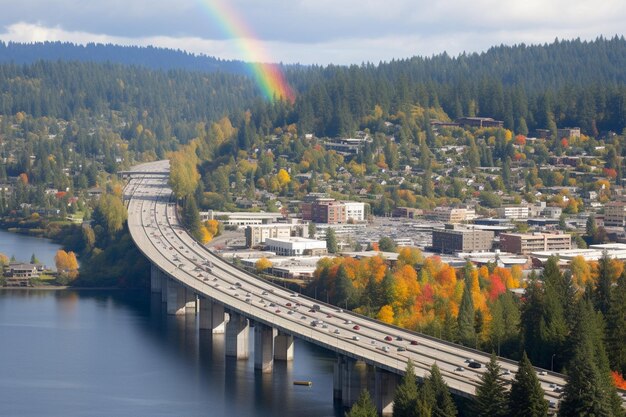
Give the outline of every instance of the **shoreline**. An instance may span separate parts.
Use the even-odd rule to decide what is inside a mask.
[[[116,287],[83,287],[61,286],[36,286],[32,287],[0,287],[0,291],[6,290],[13,291],[11,290],[27,291],[31,290],[40,291],[52,291],[71,290],[88,291],[92,290],[96,291],[127,290],[135,291],[136,290],[141,290],[140,288],[134,289],[127,289]]]

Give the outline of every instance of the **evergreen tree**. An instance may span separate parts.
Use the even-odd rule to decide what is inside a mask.
[[[544,397],[544,392],[540,384],[535,371],[524,351],[518,365],[518,371],[512,383],[508,398],[508,415],[512,417],[542,417],[547,416],[548,408],[548,403]]]
[[[533,360],[538,360],[543,356],[542,335],[544,303],[544,297],[543,290],[537,278],[533,273],[525,290],[524,299],[521,310],[520,330],[523,348]]]
[[[425,379],[423,389],[425,400],[430,406],[433,417],[452,417],[457,415],[457,411],[448,388],[448,387],[443,379],[439,368],[436,363],[432,365],[429,376]]]
[[[348,307],[348,302],[352,297],[354,290],[354,288],[351,280],[348,277],[344,265],[340,265],[337,271],[335,282],[335,289],[334,302],[336,305]]]
[[[611,301],[607,317],[606,339],[607,351],[610,362],[611,368],[618,371],[622,375],[626,375],[626,280],[626,270],[621,275],[612,291],[611,297]]]
[[[201,239],[201,224],[199,212],[196,203],[195,199],[193,195],[189,195],[185,200],[183,208],[182,218],[183,224],[196,239]]]
[[[564,400],[561,405],[566,407],[564,412],[569,410],[577,415],[593,415],[623,416],[624,412],[621,401],[614,386],[610,372],[609,362],[604,345],[604,322],[602,314],[594,311],[591,301],[585,297],[577,303],[575,314],[578,319],[567,344],[571,348],[570,359],[567,366],[568,372],[568,382],[565,388]],[[609,410],[609,414],[592,414],[598,410]],[[588,382],[597,387],[589,392]],[[589,414],[584,411],[589,410]]]
[[[417,384],[413,362],[409,360],[406,367],[404,375],[401,382],[396,389],[394,396],[393,417],[416,417],[418,416],[417,412],[419,392]]]
[[[471,295],[471,291],[468,284],[469,280],[465,279],[464,288],[458,315],[457,317],[458,329],[458,339],[460,343],[466,346],[475,346],[476,342],[476,336],[474,324],[475,324],[475,314],[474,307]]]
[[[337,241],[334,229],[330,227],[326,229],[326,235],[327,251],[330,253],[336,253],[338,252],[338,248]]]
[[[494,352],[491,356],[490,361],[486,366],[486,371],[482,374],[480,383],[477,388],[472,409],[476,417],[508,417],[507,400],[507,395],[505,386],[506,382],[501,377],[501,369],[497,362],[497,358]]]
[[[38,258],[36,256],[34,252],[31,256],[30,263],[33,264],[39,264],[40,262]]]
[[[346,417],[379,417],[375,406],[373,403],[369,393],[367,390],[363,390],[360,395],[356,403],[352,407],[349,412],[346,413]]]
[[[602,257],[598,262],[598,274],[597,283],[594,292],[594,302],[596,309],[600,311],[605,316],[607,315],[610,304],[612,280],[612,276],[614,271],[611,259],[605,250]]]

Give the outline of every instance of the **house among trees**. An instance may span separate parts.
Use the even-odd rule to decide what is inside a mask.
[[[457,123],[463,126],[475,127],[482,128],[488,128],[490,127],[501,128],[504,126],[504,122],[499,120],[494,120],[493,118],[483,117],[461,117],[456,120]]]
[[[19,287],[23,287],[30,286],[30,278],[39,278],[39,273],[43,270],[43,266],[38,264],[10,263],[7,267],[5,273],[6,286]]]

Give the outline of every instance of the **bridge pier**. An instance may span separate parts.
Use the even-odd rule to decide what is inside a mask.
[[[167,279],[167,293],[166,297],[167,301],[167,315],[176,315],[185,314],[186,306],[186,291],[185,287],[179,284],[175,281],[171,279]]]
[[[199,328],[202,330],[211,330],[213,334],[223,334],[225,330],[225,322],[226,324],[224,307],[217,303],[206,297],[199,296],[198,303],[199,301]]]
[[[163,273],[155,264],[151,264],[151,274],[150,278],[151,290],[152,293],[162,293],[163,279],[164,281]]]
[[[341,391],[342,399],[342,406],[350,408],[357,400],[362,390],[367,389],[367,372],[365,363],[345,356],[342,362],[342,374],[341,379],[342,387]]]
[[[172,279],[168,278],[164,273],[161,278],[161,302],[163,303],[167,303],[168,286],[168,282]]]
[[[185,313],[195,315],[197,310],[196,309],[197,300],[196,297],[196,293],[190,289],[186,287],[185,296]]]
[[[274,338],[274,359],[282,361],[292,361],[294,358],[294,339],[292,335],[286,334],[278,331],[278,335]]]
[[[264,373],[270,373],[273,369],[275,346],[275,339],[277,336],[277,329],[271,327],[260,323],[255,323],[254,328],[254,365],[256,370],[260,370]]]
[[[236,357],[238,359],[247,359],[249,356],[248,342],[249,326],[248,319],[238,313],[230,312],[230,320],[226,323],[225,336],[225,352],[226,356]]]
[[[334,364],[333,373],[333,400],[336,402],[342,402],[343,375],[343,368],[345,356],[338,354],[336,360]]]
[[[374,368],[374,400],[378,413],[383,416],[391,416],[393,413],[393,403],[395,391],[399,380],[399,376],[388,371],[378,368]]]

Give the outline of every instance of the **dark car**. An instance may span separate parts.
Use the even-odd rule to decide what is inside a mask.
[[[482,367],[481,363],[473,361],[468,364],[468,367],[475,369],[480,369]]]
[[[387,341],[392,341],[392,337],[390,336],[385,336],[384,340]]]
[[[412,345],[418,345],[418,342],[415,340],[413,340],[409,343]]]

